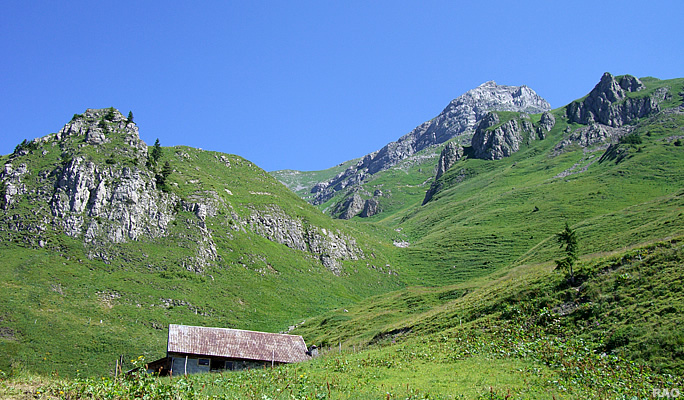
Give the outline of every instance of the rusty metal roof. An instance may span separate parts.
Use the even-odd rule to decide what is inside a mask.
[[[180,353],[263,361],[273,361],[283,363],[290,363],[303,361],[309,359],[305,342],[301,336],[232,329],[180,325],[170,324],[169,330],[167,353]]]

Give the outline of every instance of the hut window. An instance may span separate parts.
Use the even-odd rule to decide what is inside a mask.
[[[208,366],[210,363],[210,359],[199,359],[198,361],[198,365],[203,366]]]

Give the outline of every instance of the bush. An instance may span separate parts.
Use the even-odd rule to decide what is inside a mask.
[[[110,107],[104,117],[104,119],[105,119],[109,121],[113,121],[115,117],[115,109],[112,107]]]
[[[29,152],[34,150],[37,149],[38,145],[35,141],[31,141],[29,142],[28,140],[24,139],[21,143],[16,146],[13,155],[18,155],[20,152],[25,151]]]
[[[633,133],[631,133],[621,138],[620,141],[621,144],[626,144],[635,145],[642,144],[642,140],[639,134]]]

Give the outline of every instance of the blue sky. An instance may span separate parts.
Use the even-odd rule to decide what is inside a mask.
[[[477,1],[263,1],[259,0],[188,2],[166,1],[4,1],[0,21],[0,154],[10,154],[18,143],[58,131],[73,115],[89,108],[115,107],[125,114],[132,110],[143,140],[151,145],[157,137],[163,146],[185,145],[240,155],[269,171],[280,169],[319,170],[373,152],[438,114],[450,100],[488,80],[507,85],[528,85],[557,108],[591,91],[603,72],[668,78],[684,77],[684,1]]]

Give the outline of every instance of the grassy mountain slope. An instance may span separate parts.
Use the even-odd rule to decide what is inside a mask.
[[[271,175],[301,197],[305,199],[311,198],[310,191],[316,184],[330,179],[343,171],[350,166],[358,162],[358,158],[340,164],[334,167],[319,171],[307,171],[281,170],[269,172]]]
[[[412,340],[429,335],[441,335],[460,331],[487,321],[492,324],[487,329],[494,333],[500,328],[495,324],[518,324],[520,329],[537,327],[564,340],[581,337],[595,351],[618,355],[626,359],[648,364],[662,372],[681,375],[684,367],[684,340],[678,327],[682,322],[683,293],[681,286],[672,283],[682,279],[682,236],[665,242],[658,242],[610,254],[595,254],[584,257],[579,264],[577,282],[572,286],[564,274],[556,270],[552,263],[528,264],[517,266],[497,275],[437,288],[409,288],[367,299],[352,307],[333,311],[311,320],[296,330],[312,341],[334,346],[340,342],[349,347]]]
[[[429,285],[441,285],[489,273],[505,265],[545,261],[554,257],[558,250],[550,238],[567,220],[587,242],[582,252],[592,253],[628,247],[650,239],[681,235],[684,231],[684,220],[681,216],[684,199],[684,183],[680,171],[684,170],[683,147],[677,145],[678,138],[683,137],[684,116],[678,113],[663,113],[651,118],[645,118],[635,123],[631,134],[639,138],[640,144],[621,144],[611,149],[620,152],[620,158],[611,158],[606,146],[581,147],[572,143],[559,150],[558,143],[568,136],[562,108],[555,111],[557,122],[545,140],[534,141],[509,157],[496,161],[463,158],[441,177],[443,187],[430,202],[386,221],[398,221],[412,245],[401,255],[415,264],[416,278]],[[671,83],[681,92],[682,79]],[[572,124],[571,131],[580,127]]]
[[[358,399],[398,398],[421,399],[487,398],[504,399],[651,398],[655,390],[680,387],[683,383],[681,371],[684,343],[680,329],[683,291],[671,282],[682,279],[682,237],[612,254],[587,256],[580,261],[579,288],[568,286],[568,280],[548,263],[518,266],[496,277],[484,278],[440,288],[408,288],[395,293],[374,297],[346,309],[339,309],[310,320],[295,331],[325,346],[323,356],[313,361],[279,368],[220,375],[211,374],[157,381],[147,377],[118,381],[111,379],[29,383],[29,393],[44,392],[79,397],[80,393],[112,394],[147,393],[151,395],[173,393],[179,398],[277,398],[281,397]],[[11,383],[6,393],[19,392],[23,381],[33,378],[19,378]]]
[[[78,364],[82,373],[99,374],[109,372],[118,354],[158,357],[165,353],[166,327],[171,323],[277,331],[333,307],[350,304],[370,295],[402,287],[397,275],[387,274],[391,261],[383,254],[392,247],[386,239],[379,240],[360,228],[330,219],[302,200],[261,169],[241,157],[183,147],[163,148],[159,166],[168,161],[173,170],[162,188],[155,189],[160,199],[179,197],[166,235],[115,243],[104,240],[95,250],[81,236],[71,237],[49,224],[49,206],[40,200],[40,193],[55,191],[50,176],[63,165],[82,156],[101,168],[136,168],[144,174],[146,162],[125,156],[126,145],[113,130],[108,143],[92,146],[79,143],[80,138],[31,142],[25,151],[1,158],[7,165],[25,165],[28,172],[21,177],[29,195],[16,195],[1,213],[4,221],[0,244],[3,261],[0,265],[0,334],[1,370],[9,370],[12,366],[45,373],[75,374],[74,365]],[[321,262],[321,256],[266,239],[253,224],[273,214],[284,224],[293,221],[315,233],[321,230],[354,239],[363,256],[341,260],[337,276]],[[213,245],[216,253],[201,269],[195,261]],[[192,204],[205,204],[216,209],[200,219]],[[33,224],[43,227],[35,232],[21,227]],[[92,217],[103,225],[106,217]],[[102,253],[107,257],[92,257]]]
[[[401,161],[393,167],[379,172],[371,176],[355,190],[363,200],[374,198],[378,200],[381,213],[366,220],[372,221],[390,217],[400,211],[412,208],[424,198],[425,193],[434,176],[434,168],[442,146],[434,146],[423,150],[410,157]],[[323,171],[293,171],[287,170],[270,172],[272,175],[306,201],[313,199],[311,189],[318,183],[327,181],[359,160],[352,160]],[[348,194],[346,191],[341,191],[317,208],[328,214],[339,217],[340,212],[335,212]]]
[[[188,202],[215,196],[230,206],[204,220],[216,244],[218,256],[200,275],[175,262],[193,256],[197,216],[181,207],[169,236],[149,241],[132,241],[119,246],[117,258],[108,264],[85,258],[82,242],[59,234],[42,250],[19,233],[3,232],[3,254],[13,261],[3,264],[3,296],[0,308],[0,347],[17,363],[36,371],[69,370],[67,361],[57,368],[48,364],[54,347],[60,350],[54,360],[68,360],[74,344],[87,349],[79,362],[107,364],[110,351],[156,356],[146,349],[163,349],[165,323],[181,323],[275,330],[293,322],[308,342],[339,349],[314,362],[275,370],[193,380],[206,394],[227,398],[295,396],[352,398],[453,397],[526,398],[650,397],[653,388],[681,386],[684,343],[680,332],[683,298],[677,283],[682,280],[682,238],[684,234],[684,115],[680,107],[684,79],[663,81],[643,78],[646,90],[628,97],[648,96],[667,86],[671,96],[661,103],[661,113],[632,121],[619,142],[581,145],[571,137],[592,127],[568,122],[564,107],[553,111],[556,123],[543,140],[525,140],[517,153],[497,161],[461,158],[439,180],[441,189],[421,207],[436,158],[385,171],[366,184],[364,195],[393,193],[383,198],[385,212],[372,218],[333,221],[296,197],[264,172],[239,157],[185,148],[164,149],[164,158],[174,166],[166,190]],[[276,206],[297,220],[354,237],[366,258],[344,261],[340,276],[333,275],[318,258],[266,239],[247,224],[256,209],[262,212]],[[575,285],[554,269],[553,260],[562,257],[554,236],[567,221],[579,236],[581,258]],[[55,328],[78,331],[84,342],[47,341],[42,338]],[[500,121],[528,118],[515,113],[500,113]],[[58,266],[47,279],[37,272]],[[136,322],[141,315],[154,324],[147,327]],[[407,249],[393,246],[392,241],[409,241]],[[100,365],[88,369],[88,374],[106,369]],[[226,174],[226,156],[233,170]],[[540,115],[528,117],[536,124]]]

